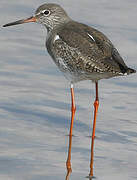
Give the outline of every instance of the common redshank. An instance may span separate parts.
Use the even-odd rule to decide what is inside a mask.
[[[111,42],[104,34],[97,30],[84,24],[75,21],[71,19],[60,5],[54,4],[43,4],[36,10],[35,15],[29,18],[21,20],[6,24],[3,27],[26,23],[33,22],[41,23],[43,25],[47,28],[47,32],[46,45],[48,52],[57,66],[60,70],[70,82],[71,95],[72,101],[71,112],[71,116],[70,135],[72,135],[73,123],[75,113],[76,109],[74,97],[74,93],[73,84],[83,80],[91,80],[95,83],[96,93],[96,97],[94,103],[94,116],[93,125],[92,138],[96,137],[95,136],[96,118],[99,104],[98,89],[98,81],[101,79],[105,79],[117,76],[123,76],[131,74],[136,72],[135,70],[128,67],[124,62],[122,58],[116,49]]]

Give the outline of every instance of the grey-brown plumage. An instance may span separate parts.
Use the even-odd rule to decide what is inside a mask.
[[[70,21],[61,26],[57,28],[55,32],[50,34],[47,39],[46,45],[49,53],[52,57],[57,65],[58,65],[59,69],[65,73],[66,78],[69,78],[71,81],[76,82],[82,80],[90,79],[91,80],[96,81],[103,78],[111,78],[109,77],[124,75],[129,74],[135,71],[127,67],[123,60],[115,48],[105,35],[98,31],[90,27],[83,24],[78,23],[74,21]]]
[[[64,72],[65,77],[72,82],[77,82],[77,81],[89,79],[95,81],[99,80],[103,78],[109,78],[114,76],[118,76],[125,75],[135,72],[135,70],[128,68],[124,62],[122,58],[116,49],[107,37],[103,34],[97,30],[88,26],[74,21],[70,19],[64,10],[59,6],[53,4],[46,5],[40,7],[36,12],[36,14],[48,8],[51,12],[50,16],[52,16],[52,13],[54,14],[54,10],[59,11],[61,15],[65,19],[60,19],[60,22],[57,23],[57,25],[49,25],[43,22],[42,23],[47,27],[48,31],[48,37],[46,43],[47,48],[49,53],[52,57],[54,61],[61,71]],[[51,22],[58,21],[51,18]]]
[[[72,83],[79,81],[88,79],[96,82],[101,79],[106,78],[110,78],[116,76],[122,76],[137,72],[132,69],[127,67],[117,50],[110,41],[104,34],[93,28],[83,24],[77,22],[72,20],[63,9],[59,5],[55,4],[44,4],[37,9],[33,20],[42,24],[47,28],[48,32],[47,36],[46,45],[48,51],[51,56],[56,64],[66,77]],[[25,20],[17,21],[3,26],[6,26],[18,24],[25,22],[30,22],[31,18]]]
[[[93,177],[93,150],[95,134],[96,123],[96,119],[99,105],[98,80],[105,78],[110,78],[116,76],[122,76],[137,72],[135,70],[127,67],[117,50],[106,36],[97,30],[93,28],[83,24],[73,21],[67,14],[59,5],[53,4],[44,4],[37,9],[35,15],[27,19],[20,20],[15,22],[4,25],[4,27],[14,25],[31,22],[38,22],[44,25],[47,29],[48,33],[47,32],[46,46],[49,53],[53,59],[56,64],[70,82],[71,86],[71,118],[69,138],[70,138],[69,145],[69,151],[67,160],[66,165],[68,172],[66,178],[66,180],[71,171],[71,152],[72,132],[75,113],[76,110],[74,94],[73,83],[83,80],[91,80],[95,82],[96,96],[94,103],[94,115],[92,137],[91,151],[90,172],[89,177]]]

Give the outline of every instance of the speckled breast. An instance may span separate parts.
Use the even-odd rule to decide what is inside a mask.
[[[49,54],[50,54],[53,59],[55,63],[69,81],[75,82],[86,79],[85,78],[85,73],[83,70],[83,66],[84,66],[82,58],[80,54],[77,50],[78,49],[69,46],[63,41],[60,38],[57,34],[56,35],[52,36],[54,35],[48,37],[46,42],[46,46]]]

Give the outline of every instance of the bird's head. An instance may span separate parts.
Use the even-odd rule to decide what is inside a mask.
[[[44,4],[42,5],[36,10],[35,15],[30,17],[30,18],[20,20],[10,23],[4,25],[3,27],[12,26],[12,25],[16,25],[25,23],[34,22],[40,23],[46,26],[48,30],[50,30],[61,24],[70,20],[70,19],[67,14],[62,7],[56,4]]]

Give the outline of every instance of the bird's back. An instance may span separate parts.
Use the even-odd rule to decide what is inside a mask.
[[[48,51],[53,58],[56,64],[57,64],[61,71],[70,75],[71,75],[72,81],[78,81],[82,80],[89,79],[96,81],[103,78],[110,78],[110,77],[123,75],[133,73],[135,72],[135,70],[128,68],[120,55],[109,39],[102,33],[95,29],[83,24],[74,21],[70,21],[59,27],[53,32],[49,34],[49,38],[47,40],[47,47]]]

